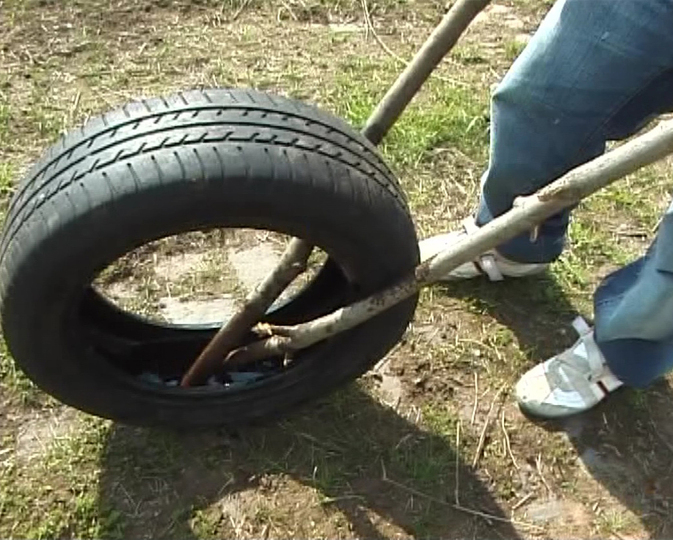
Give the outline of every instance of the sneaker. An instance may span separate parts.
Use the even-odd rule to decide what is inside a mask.
[[[582,318],[578,318],[573,322],[573,326],[580,336],[577,342],[567,350],[537,365],[522,376],[515,388],[516,399],[522,411],[533,416],[550,419],[565,417],[585,411],[593,407],[623,384],[610,370],[594,339],[593,331]]]
[[[439,281],[451,281],[469,279],[485,275],[492,281],[501,281],[506,277],[525,277],[543,272],[549,265],[545,263],[520,263],[508,260],[493,249],[488,251],[473,261],[459,266],[450,271],[446,276],[442,277]],[[472,217],[463,221],[461,230],[435,236],[423,240],[418,244],[422,263],[445,250],[458,241],[479,228]]]

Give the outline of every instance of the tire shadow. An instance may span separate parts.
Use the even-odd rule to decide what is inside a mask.
[[[582,466],[598,484],[607,490],[606,496],[612,496],[632,512],[647,530],[651,538],[665,538],[673,536],[673,434],[673,423],[669,422],[673,411],[673,392],[667,380],[662,380],[646,390],[621,389],[591,411],[564,420],[543,422],[533,419],[529,420],[549,431],[564,431],[575,448]],[[455,298],[479,298],[487,313],[512,330],[518,339],[520,349],[526,353],[528,363],[524,370],[570,346],[577,339],[570,324],[577,312],[553,276],[546,274],[537,277],[511,281],[504,287],[483,281],[443,287],[445,293]],[[604,515],[605,527],[618,535],[620,527],[628,528],[628,518]]]
[[[102,454],[98,504],[101,511],[122,517],[116,534],[127,538],[276,537],[350,537],[380,539],[397,537],[486,538],[520,538],[485,485],[469,466],[456,459],[453,430],[444,437],[425,431],[376,400],[356,384],[321,402],[312,404],[278,425],[248,429],[237,433],[179,434],[120,426],[111,428]],[[495,516],[488,520],[454,509],[455,478],[459,480],[461,505]]]

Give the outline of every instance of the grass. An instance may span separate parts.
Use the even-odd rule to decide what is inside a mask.
[[[95,464],[104,441],[104,433],[110,427],[102,422],[95,420],[88,422],[78,435],[55,440],[53,445],[42,455],[32,458],[29,472],[18,457],[17,462],[5,464],[0,480],[0,506],[2,510],[4,534],[19,538],[50,538],[74,535],[84,537],[118,537],[118,515],[113,511],[106,513],[100,511],[96,493],[97,472]]]
[[[620,532],[633,530],[635,524],[637,526],[637,517],[630,513],[613,509],[607,511],[600,514],[597,519],[596,527],[601,535],[611,535],[620,534]]]
[[[505,56],[508,60],[513,61],[522,53],[527,43],[515,40],[510,40],[505,43],[504,52]]]
[[[16,367],[3,345],[0,357],[0,536],[22,538],[89,537],[245,538],[274,537],[534,537],[538,530],[505,522],[511,516],[526,522],[529,505],[557,499],[580,504],[590,518],[571,531],[579,537],[665,536],[671,521],[659,503],[672,495],[666,484],[651,488],[650,477],[667,478],[670,456],[660,438],[673,436],[666,428],[673,396],[664,382],[653,393],[621,392],[608,405],[566,425],[548,426],[525,419],[513,404],[510,388],[525,369],[570,344],[574,338],[568,325],[577,312],[590,317],[593,289],[606,273],[638,256],[651,239],[670,190],[670,164],[661,164],[629,177],[584,202],[574,214],[568,249],[547,275],[501,287],[481,282],[424,289],[413,324],[380,373],[375,373],[272,426],[233,433],[180,434],[125,427],[78,414],[40,393]],[[360,128],[400,70],[400,64],[363,36],[360,0],[285,1],[282,6],[265,0],[137,1],[129,2],[6,0],[2,3],[5,54],[0,59],[0,212],[4,212],[15,185],[27,166],[64,130],[133,98],[201,86],[253,86],[319,104]],[[409,107],[380,148],[404,185],[421,236],[447,230],[472,210],[487,157],[490,89],[521,50],[520,27],[510,28],[490,18],[469,33]],[[409,58],[445,9],[434,0],[369,2],[378,34],[398,55]],[[128,261],[127,273],[137,280],[134,301],[147,308],[167,287],[184,296],[231,285],[217,280],[218,263],[165,281],[149,276],[140,259]],[[514,0],[501,3],[529,30],[550,5],[543,0]],[[543,522],[544,536],[567,535],[563,519]],[[457,493],[462,506],[506,520],[485,520],[453,508]],[[386,395],[386,382],[400,393],[396,409]],[[159,258],[182,251],[179,243],[157,251]]]
[[[7,204],[13,193],[14,189],[14,181],[16,174],[13,166],[10,162],[0,163],[0,211],[5,212]]]
[[[393,128],[381,147],[384,156],[399,169],[418,169],[429,162],[433,151],[442,147],[454,148],[473,158],[483,158],[487,137],[488,103],[486,93],[476,93],[446,82],[431,79],[421,95],[417,97]],[[362,127],[378,102],[383,97],[386,87],[394,81],[400,67],[393,59],[375,60],[360,57],[348,60],[342,64],[327,103],[335,112],[356,127]]]
[[[0,140],[4,142],[8,139],[9,135],[10,117],[10,111],[9,106],[3,103],[0,103]]]

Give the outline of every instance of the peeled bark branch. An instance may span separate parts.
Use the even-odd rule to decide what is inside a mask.
[[[181,386],[186,387],[204,383],[212,373],[220,367],[223,358],[239,344],[241,340],[254,324],[258,322],[277,298],[295,278],[306,270],[307,261],[313,249],[311,245],[297,238],[293,238],[284,252],[278,265],[258,286],[255,290],[247,296],[243,308],[234,315],[217,333],[184,376],[181,382]]]
[[[392,287],[351,305],[306,323],[279,327],[268,326],[265,331],[272,336],[242,351],[238,358],[248,360],[299,350],[356,326],[382,312],[414,294],[421,288],[437,280],[452,270],[521,233],[531,230],[547,218],[570,206],[576,204],[589,195],[622,177],[673,153],[673,121],[667,121],[643,135],[571,171],[535,194],[517,199],[511,210],[490,222],[417,267],[413,274],[402,280]]]
[[[259,360],[275,356],[283,355],[292,352],[291,343],[291,337],[273,336],[266,339],[258,341],[235,350],[228,354],[224,362],[227,368],[231,368],[241,366]]]

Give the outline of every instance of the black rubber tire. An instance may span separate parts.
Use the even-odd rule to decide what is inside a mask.
[[[276,417],[294,406],[320,396],[361,375],[397,343],[414,313],[416,296],[360,326],[304,352],[291,370],[241,389],[220,392],[202,388],[184,390],[143,383],[122,370],[110,351],[133,345],[135,353],[163,355],[145,344],[184,339],[190,356],[210,338],[214,329],[177,329],[140,320],[109,305],[89,287],[97,273],[125,253],[152,240],[190,230],[219,227],[257,227],[302,237],[323,248],[336,263],[298,299],[269,318],[280,322],[295,321],[323,312],[387,285],[418,264],[417,236],[402,192],[389,169],[369,142],[338,118],[305,104],[260,92],[233,90],[207,90],[136,102],[92,120],[54,145],[26,176],[11,203],[0,244],[0,296],[3,335],[17,364],[38,386],[61,401],[93,414],[131,424],[175,427],[236,426]]]

